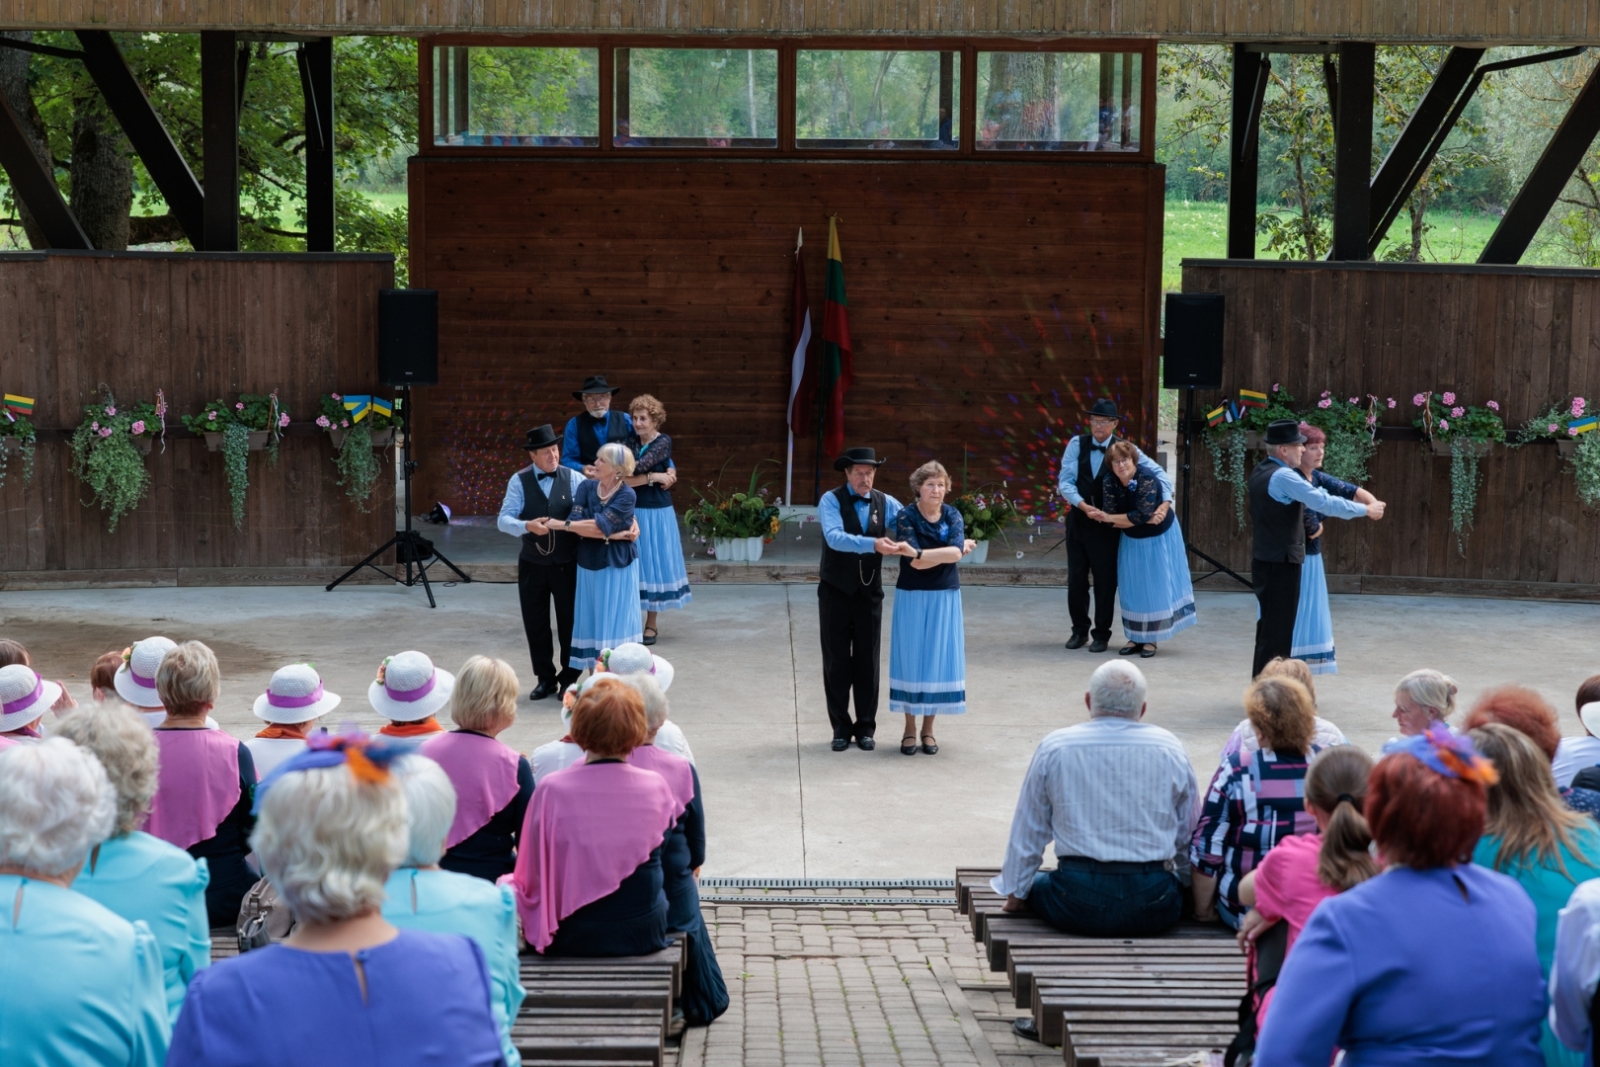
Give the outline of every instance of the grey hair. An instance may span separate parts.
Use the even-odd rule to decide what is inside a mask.
[[[52,732],[93,753],[100,762],[116,793],[115,835],[126,834],[139,828],[149,811],[158,785],[158,750],[151,731],[142,718],[128,706],[119,702],[82,705],[60,719]]]
[[[66,739],[52,736],[39,742],[12,745],[0,753],[0,864],[42,876],[59,877],[83,865],[91,848],[108,838],[115,827],[116,793],[96,756]]]
[[[251,843],[266,876],[300,922],[327,923],[352,918],[382,907],[387,879],[405,858],[409,836],[405,797],[398,782],[359,782],[346,764],[286,773],[266,792]]]
[[[643,701],[649,732],[657,731],[670,717],[670,706],[667,698],[653,674],[644,671],[618,676],[620,680],[631,686],[639,692]]]
[[[215,703],[220,693],[220,669],[213,651],[201,642],[190,641],[176,646],[165,654],[157,670],[155,687],[167,713],[182,716],[201,715],[204,704]]]
[[[437,864],[445,851],[445,842],[454,820],[457,804],[457,797],[451,780],[439,764],[423,755],[411,754],[398,758],[391,767],[399,781],[406,800],[409,829],[409,846],[401,867],[425,867]]]
[[[1453,679],[1439,671],[1431,669],[1418,669],[1403,677],[1397,685],[1395,692],[1397,697],[1404,697],[1407,702],[1417,707],[1432,710],[1441,718],[1446,718],[1455,711],[1455,699],[1458,689]]]
[[[1147,684],[1145,677],[1135,666],[1120,660],[1113,660],[1103,664],[1094,671],[1090,678],[1088,692],[1091,716],[1109,716],[1136,719],[1146,702]]]
[[[624,477],[630,476],[634,473],[636,462],[635,457],[631,450],[619,443],[613,442],[601,446],[597,453],[597,458],[601,458],[619,469]]]

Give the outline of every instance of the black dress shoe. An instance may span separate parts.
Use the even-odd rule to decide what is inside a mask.
[[[563,687],[554,679],[540,681],[530,694],[530,699],[535,701],[542,700],[554,695],[558,695]]]
[[[857,744],[860,749],[864,751],[872,751],[875,747],[875,742],[872,736],[864,736],[857,739]]]
[[[836,752],[845,751],[850,746],[850,739],[835,737],[832,742],[832,751]]]
[[[1102,653],[1108,650],[1108,639],[1099,638],[1095,638],[1088,648],[1091,653]]]
[[[1087,636],[1083,633],[1074,631],[1064,645],[1067,650],[1075,650],[1083,647],[1087,642]]]
[[[1041,1041],[1035,1023],[1031,1016],[1025,1016],[1014,1020],[1012,1027],[1014,1034],[1021,1038],[1036,1042]]]

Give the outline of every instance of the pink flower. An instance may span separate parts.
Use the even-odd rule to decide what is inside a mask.
[[[136,420],[130,427],[130,433],[134,436],[142,435],[145,431],[146,427],[143,420]]]
[[[331,398],[337,401],[342,399],[342,395],[337,393],[330,394]]]
[[[1368,415],[1365,423],[1369,426],[1375,425],[1377,420],[1375,415]]]
[[[1444,430],[1449,430],[1449,422],[1443,419],[1439,419],[1439,429]]]
[[[116,414],[116,410],[114,406],[108,406],[104,409],[107,416],[114,417]]]
[[[1499,407],[1498,403],[1492,400],[1486,401],[1486,406],[1491,410],[1498,411]]]
[[[1413,405],[1419,407],[1424,405],[1426,401],[1426,394],[1422,393],[1418,393],[1413,398]]]
[[[279,423],[280,428],[287,427],[290,423],[290,416],[286,413],[280,414]]]
[[[1331,396],[1331,390],[1325,390],[1319,395],[1325,398]]]
[[[1272,392],[1278,392],[1280,389],[1280,383],[1274,383],[1272,387]]]
[[[1359,397],[1351,397],[1348,402],[1352,405],[1355,405],[1359,403]]]
[[[1452,392],[1444,392],[1441,398],[1444,404],[1449,405],[1454,405],[1456,401],[1456,395]]]
[[[112,435],[113,431],[110,427],[104,427],[99,430],[99,437],[106,438]]]
[[[1464,408],[1460,406],[1453,407],[1450,413],[1452,417],[1457,418],[1463,417],[1465,413]]]
[[[94,421],[91,425],[91,431],[98,431],[100,428],[98,421]]]
[[[1586,407],[1586,401],[1581,397],[1574,397],[1571,409],[1573,417],[1581,417]]]
[[[1397,403],[1394,398],[1391,397],[1387,399],[1387,408],[1392,410],[1396,407]]]
[[[244,404],[241,402],[237,402],[235,406],[237,410],[242,411],[244,408]]]
[[[346,428],[350,425],[348,420],[341,420],[340,425],[341,428]]]
[[[331,424],[328,418],[324,415],[320,415],[316,420],[316,425],[325,429],[329,428]]]
[[[1332,402],[1331,398],[1324,397],[1323,399],[1319,400],[1317,406],[1322,409],[1326,409],[1330,407]]]
[[[1547,432],[1552,433],[1556,433],[1560,430],[1558,424],[1550,424],[1547,428]]]
[[[1569,436],[1577,436],[1579,431],[1573,427],[1569,426],[1567,432]]]
[[[217,413],[214,411],[207,411],[207,421],[215,421],[217,418]]]

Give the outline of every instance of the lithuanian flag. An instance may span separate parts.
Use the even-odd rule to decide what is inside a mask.
[[[1267,394],[1255,391],[1241,389],[1239,397],[1241,407],[1265,409],[1268,404]]]
[[[1226,403],[1207,414],[1207,423],[1208,427],[1214,427],[1221,424],[1227,420],[1228,409]]]
[[[35,403],[34,398],[26,397],[20,395],[5,393],[3,397],[4,408],[8,411],[23,416],[29,416],[33,414]]]
[[[842,257],[837,232],[837,216],[829,219],[829,237],[826,267],[826,288],[823,312],[822,351],[820,369],[823,450],[825,456],[837,456],[844,448],[844,396],[853,383],[853,351],[849,327]]]

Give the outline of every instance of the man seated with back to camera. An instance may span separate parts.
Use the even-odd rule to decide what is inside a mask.
[[[1135,666],[1120,660],[1102,664],[1091,676],[1085,698],[1090,720],[1049,733],[1036,750],[1020,793],[1001,874],[990,882],[1009,912],[1029,911],[1068,933],[1104,937],[1141,937],[1161,933],[1181,919],[1184,887],[1189,883],[1188,845],[1195,825],[1199,792],[1193,768],[1180,741],[1168,730],[1142,721],[1147,708],[1145,678]],[[1053,840],[1059,865],[1055,871],[1040,871],[1044,847]],[[1038,1040],[1034,1021],[1025,1017],[1013,1024],[1018,1035]]]

